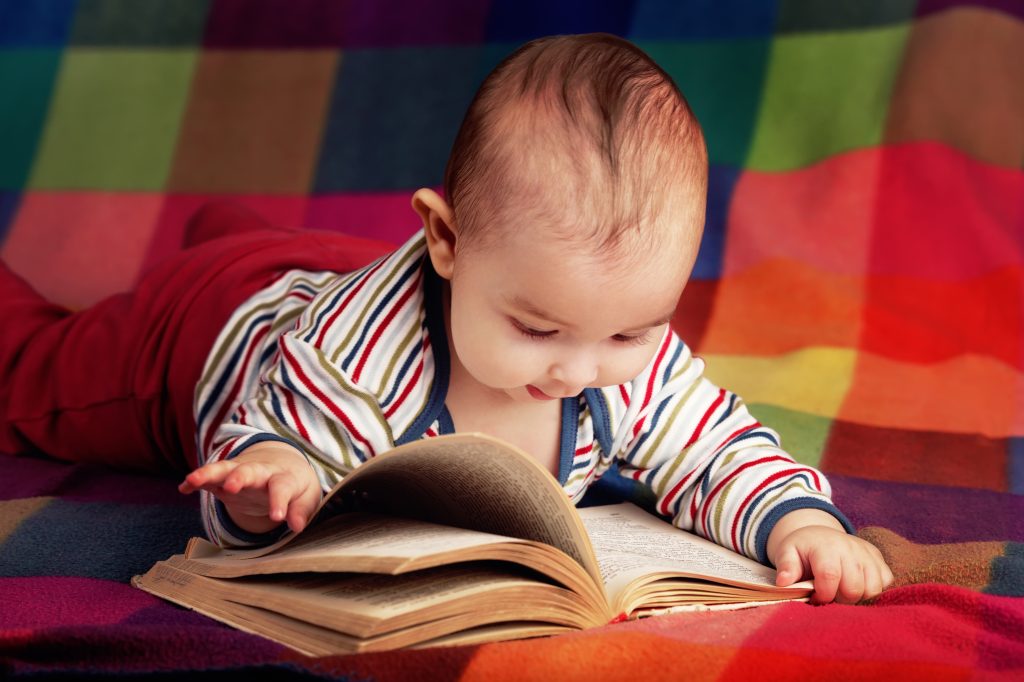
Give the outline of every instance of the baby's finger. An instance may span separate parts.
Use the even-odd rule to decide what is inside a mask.
[[[885,588],[883,575],[879,566],[875,564],[870,564],[865,569],[865,574],[864,593],[861,600],[871,599],[881,593]]]
[[[842,573],[836,596],[836,603],[855,604],[863,598],[865,591],[865,568],[856,558],[847,555],[841,559]]]
[[[236,494],[244,489],[261,488],[268,483],[268,470],[259,463],[245,462],[236,467],[221,483],[221,487],[228,493]]]
[[[831,557],[821,558],[812,557],[811,564],[813,575],[814,593],[812,597],[812,602],[822,604],[829,603],[835,600],[836,595],[842,575],[842,568],[839,560]]]
[[[891,571],[886,563],[882,559],[870,565],[868,569],[868,573],[869,579],[866,584],[864,599],[872,598],[878,595],[891,585],[893,581],[893,576]]]
[[[179,491],[186,494],[200,490],[210,490],[219,486],[230,473],[237,467],[237,463],[231,460],[224,460],[207,464],[189,473],[179,486]]]
[[[882,588],[883,590],[888,588],[895,582],[895,577],[887,563],[882,558],[881,562]]]
[[[270,477],[267,482],[268,492],[269,516],[271,520],[279,522],[284,521],[288,513],[290,505],[294,498],[298,496],[298,484],[294,476],[288,473],[279,473]]]
[[[776,564],[777,576],[776,585],[780,587],[784,587],[796,582],[802,578],[804,568],[802,561],[798,552],[794,546],[790,545],[784,549]]]

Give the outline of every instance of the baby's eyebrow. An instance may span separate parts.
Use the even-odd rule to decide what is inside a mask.
[[[510,305],[534,317],[549,321],[561,326],[571,326],[570,324],[543,310],[531,302],[517,295],[507,299]]]
[[[519,296],[513,296],[508,299],[509,304],[519,310],[537,318],[554,323],[554,324],[567,327],[572,326],[571,324],[562,320],[527,300]],[[656,320],[646,324],[623,330],[624,333],[637,332],[661,326],[670,322],[674,316],[675,310],[674,309],[667,314],[660,317]]]
[[[652,322],[625,331],[639,331],[658,327],[671,322],[675,312],[674,310],[667,315],[663,316]]]

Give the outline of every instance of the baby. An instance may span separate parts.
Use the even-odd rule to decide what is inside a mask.
[[[168,303],[144,308],[140,290],[120,302],[122,329],[156,325],[126,352],[170,383],[169,397],[139,420],[140,441],[165,454],[177,441],[167,431],[194,429],[195,444],[179,444],[200,463],[179,486],[182,493],[201,491],[207,534],[222,544],[260,543],[305,526],[324,492],[364,460],[404,442],[443,433],[481,431],[509,441],[537,457],[576,502],[615,462],[623,475],[653,490],[658,511],[683,528],[777,567],[781,586],[813,577],[816,602],[853,602],[879,594],[893,578],[876,548],[851,534],[852,527],[832,504],[823,474],[794,462],[780,447],[776,434],[754,420],[737,397],[702,378],[703,364],[668,327],[697,255],[704,218],[708,160],[700,126],[669,76],[638,48],[609,34],[535,39],[508,57],[487,77],[466,114],[445,170],[445,198],[426,188],[411,197],[424,228],[401,247],[369,263],[378,247],[335,235],[265,229],[194,237],[194,246],[139,288]],[[9,408],[0,448],[15,452],[31,444],[61,457],[53,432],[70,436],[66,425],[32,429],[35,422]],[[36,318],[46,309],[7,271],[4,284]],[[182,417],[182,382],[194,386],[194,408]],[[81,440],[62,455],[80,459],[88,444]],[[205,319],[205,331],[189,334],[197,316]],[[173,293],[175,277],[193,293]],[[0,347],[9,357],[26,345]]]

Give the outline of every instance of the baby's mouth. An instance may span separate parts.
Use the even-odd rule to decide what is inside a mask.
[[[547,394],[538,388],[532,385],[527,385],[526,388],[531,397],[538,400],[554,400],[558,398]]]

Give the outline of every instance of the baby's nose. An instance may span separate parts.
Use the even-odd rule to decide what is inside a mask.
[[[580,392],[596,379],[598,372],[596,363],[585,357],[576,357],[558,363],[552,366],[550,373],[552,379],[564,385],[569,393],[574,394]]]

